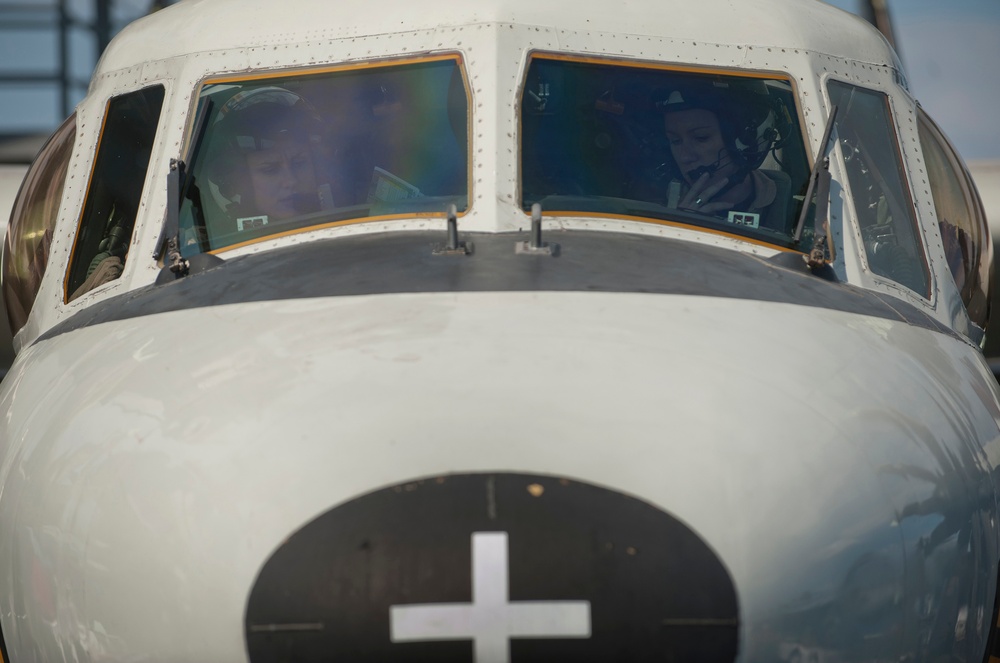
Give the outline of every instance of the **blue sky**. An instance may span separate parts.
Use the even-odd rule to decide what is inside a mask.
[[[890,13],[894,21],[899,50],[914,95],[942,128],[966,159],[1000,159],[1000,0],[889,0]],[[49,4],[52,0],[0,0],[0,76],[30,66],[36,71],[54,71],[57,65],[55,31],[11,31],[4,4]],[[0,133],[51,131],[63,118],[56,89],[2,86],[0,90]],[[85,30],[73,33],[73,75],[85,82],[96,60],[95,45]],[[142,14],[150,4],[150,0],[115,0],[113,20],[122,24]],[[81,20],[93,20],[93,0],[68,0],[73,15]],[[859,10],[858,0],[827,0],[830,4],[849,11]],[[74,91],[74,104],[85,91],[82,85]]]
[[[914,96],[941,127],[966,159],[1000,159],[1000,23],[1000,0],[889,0],[888,4],[900,55]],[[827,0],[831,5],[854,12],[859,6],[858,0]]]

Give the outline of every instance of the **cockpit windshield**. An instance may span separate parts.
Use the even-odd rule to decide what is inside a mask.
[[[179,213],[181,254],[185,255],[216,250],[278,234],[378,217],[444,215],[452,204],[464,212],[468,199],[468,99],[459,55],[444,55],[403,62],[358,65],[278,76],[208,81],[202,86],[191,155]]]
[[[790,79],[775,75],[751,73],[736,74],[683,70],[662,65],[599,61],[563,55],[535,54],[530,63],[521,103],[522,153],[521,176],[521,204],[526,211],[538,202],[546,215],[607,215],[694,226],[792,248],[796,222],[809,177],[809,166]]]

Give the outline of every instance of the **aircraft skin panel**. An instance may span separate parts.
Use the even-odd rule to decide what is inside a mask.
[[[961,560],[968,537],[993,555],[998,532],[975,516],[984,507],[974,493],[951,494],[955,518],[935,518],[942,492],[965,482],[990,486],[999,451],[997,389],[983,361],[969,362],[965,341],[900,322],[796,305],[692,296],[535,292],[402,294],[260,302],[174,312],[88,327],[37,343],[20,355],[0,392],[0,403],[9,414],[0,433],[10,443],[1,468],[0,522],[15,535],[0,540],[0,588],[10,614],[50,614],[58,628],[6,619],[3,630],[12,659],[57,660],[87,641],[89,659],[239,660],[243,655],[243,621],[249,589],[270,555],[284,540],[318,515],[380,487],[457,474],[504,472],[563,477],[633,496],[676,517],[704,539],[733,577],[740,604],[741,651],[747,661],[774,644],[763,634],[796,629],[779,615],[809,598],[847,620],[862,601],[869,619],[902,625],[918,619],[898,597],[945,591],[933,578],[941,567],[974,570]],[[970,610],[992,611],[992,592],[984,592]],[[882,645],[901,656],[907,645]]]
[[[788,663],[979,661],[998,648],[1000,389],[980,350],[983,299],[958,282],[991,263],[970,225],[939,220],[932,192],[941,190],[920,143],[917,108],[892,48],[865,22],[817,1],[553,3],[506,0],[459,3],[186,0],[130,25],[108,48],[58,148],[31,168],[4,273],[31,311],[18,311],[17,357],[0,386],[0,632],[5,663],[72,661],[463,661],[688,661]]]
[[[623,40],[619,34],[565,28],[537,30],[530,25],[478,24],[449,29],[378,34],[365,37],[363,53],[353,38],[323,40],[307,35],[300,40],[261,46],[218,47],[195,58],[172,57],[165,60],[142,60],[122,69],[98,70],[91,84],[91,97],[79,106],[82,144],[96,144],[104,110],[103,97],[155,84],[166,85],[165,113],[189,113],[193,105],[191,90],[204,80],[229,74],[237,78],[256,66],[271,71],[286,66],[322,68],[323,62],[349,62],[376,55],[382,58],[413,58],[414,53],[439,51],[453,39],[495,41],[498,49],[520,51],[521,57],[496,61],[462,45],[453,50],[462,55],[476,114],[470,136],[472,146],[471,208],[462,216],[462,229],[481,232],[512,231],[527,226],[525,214],[515,203],[520,194],[516,145],[499,139],[519,140],[519,124],[511,104],[523,83],[523,60],[529,52],[565,50],[605,58],[634,58],[642,61],[675,63],[700,62],[702,67],[733,67],[750,72],[787,72],[805,98],[825,100],[822,79],[833,77],[899,96],[902,104],[913,104],[887,51],[871,65],[855,51],[852,57],[836,57],[805,49],[757,48],[739,41],[729,44],[662,36]],[[862,240],[849,225],[850,212],[841,202],[842,194],[835,180],[831,217],[834,234],[845,244],[834,265],[841,277],[927,308],[941,321],[959,329],[966,324],[961,311],[938,305],[939,293],[949,294],[950,283],[934,283],[928,300],[875,277],[853,256]],[[54,305],[67,296],[60,284],[44,283],[38,298],[53,305],[39,308],[14,342],[20,348],[39,334],[94,301],[151,283],[158,273],[152,262],[130,262],[121,278],[66,306]],[[136,221],[136,252],[152,253],[162,224],[165,201],[165,168],[150,168],[144,202]],[[185,153],[190,116],[186,122],[163,122],[158,132],[151,163],[162,164]],[[83,154],[73,161],[66,195],[69,200],[83,200],[93,158]],[[53,252],[71,251],[77,217],[69,205],[59,223],[67,230],[54,237]],[[810,146],[818,141],[824,125],[807,105],[803,124]],[[915,189],[915,202],[922,217],[933,215],[932,201]],[[374,224],[328,230],[329,235],[381,231]],[[900,125],[900,143],[909,149],[916,132],[907,122]],[[704,233],[686,233],[665,228],[658,232],[706,242]],[[933,237],[926,240],[929,262],[937,261]],[[429,227],[402,219],[397,228]],[[157,13],[166,21],[181,5]],[[585,222],[596,229],[608,223],[602,219]],[[650,233],[642,224],[632,224],[636,232]],[[839,19],[855,20],[845,13],[834,10]],[[144,47],[131,57],[149,57]]]
[[[478,23],[459,27],[374,34],[364,38],[362,50],[355,38],[321,39],[311,32],[294,41],[276,37],[273,44],[254,45],[246,32],[240,44],[227,48],[221,43],[191,59],[175,54],[164,60],[149,60],[148,46],[131,52],[132,64],[122,68],[101,65],[91,84],[91,96],[79,106],[81,145],[97,145],[107,97],[157,84],[165,85],[164,119],[191,114],[199,83],[228,76],[238,79],[257,67],[271,73],[290,67],[323,69],[324,62],[349,63],[370,58],[411,60],[415,53],[457,52],[461,54],[475,115],[471,120],[470,207],[460,220],[464,232],[508,232],[526,228],[528,219],[518,205],[520,176],[518,160],[520,126],[514,103],[524,83],[524,64],[529,53],[570,50],[573,54],[702,68],[731,67],[749,72],[782,72],[790,76],[803,98],[825,101],[824,80],[833,77],[896,96],[901,112],[914,103],[903,86],[888,49],[870,59],[856,50],[850,58],[802,48],[759,48],[743,42],[724,43],[666,36],[623,39],[623,35],[569,27],[538,29],[530,25]],[[863,241],[853,228],[839,173],[835,179],[830,214],[833,233],[844,246],[833,264],[840,278],[923,307],[938,320],[963,332],[969,326],[960,307],[942,306],[939,299],[952,297],[953,284],[935,279],[938,247],[930,234],[923,239],[931,266],[931,289],[927,299],[872,274],[858,254]],[[62,281],[45,280],[39,293],[40,305],[14,340],[17,348],[24,347],[51,327],[93,303],[154,282],[159,270],[153,261],[129,261],[120,278],[68,304]],[[191,116],[182,121],[161,119],[152,155],[146,190],[135,225],[135,254],[152,254],[162,226],[166,187],[166,162],[186,154]],[[745,248],[745,243],[664,227],[651,231],[646,223],[610,223],[604,219],[555,221],[559,226],[610,227]],[[94,159],[84,151],[72,160],[65,198],[82,204]],[[76,205],[66,205],[52,248],[54,256],[71,252],[79,217]],[[823,109],[806,105],[802,124],[810,149],[819,141],[825,120],[816,116]],[[383,231],[391,221],[317,231],[331,236]],[[474,41],[517,52],[519,57],[499,60],[467,46]],[[916,187],[913,196],[920,218],[933,219],[933,202]],[[909,123],[900,123],[900,145],[915,152],[916,129]],[[402,219],[390,227],[409,229],[434,227],[425,220]],[[834,11],[835,20],[853,21],[857,18],[829,7],[806,11]],[[157,12],[157,20],[168,20],[184,3]],[[294,235],[274,242],[293,243],[300,239]],[[249,253],[260,248],[253,244],[236,251]],[[919,155],[907,154],[903,156],[919,165]],[[766,255],[769,247],[752,249]]]
[[[602,33],[639,38],[651,36],[705,43],[778,46],[783,48],[814,50],[825,55],[854,57],[863,62],[878,63],[894,59],[890,49],[876,29],[853,15],[823,3],[788,0],[748,0],[736,4],[723,0],[710,0],[693,11],[689,2],[630,1],[628,12],[612,4],[588,3],[584,12],[578,4],[566,0],[542,5],[523,0],[457,6],[444,0],[414,4],[399,0],[372,5],[332,6],[319,0],[298,3],[300,10],[291,14],[278,5],[262,3],[248,7],[239,0],[206,0],[179,3],[129,25],[107,49],[98,67],[99,74],[130,66],[140,51],[147,60],[165,60],[180,54],[244,47],[273,46],[310,41],[348,40],[404,31],[477,29],[485,25],[521,24],[552,33],[579,31],[596,37]],[[732,13],[734,19],[720,22],[709,18]],[[157,38],[163,29],[173,36],[168,40]]]

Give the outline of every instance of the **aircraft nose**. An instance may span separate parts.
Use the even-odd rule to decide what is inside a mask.
[[[537,475],[501,473],[452,475],[399,485],[370,493],[328,511],[299,530],[267,560],[250,595],[246,623],[248,650],[253,663],[290,659],[302,661],[328,660],[330,652],[350,652],[354,661],[474,661],[478,663],[569,660],[584,661],[637,660],[656,652],[658,660],[734,661],[737,652],[739,613],[734,584],[719,558],[696,533],[672,515],[640,500],[586,483]]]

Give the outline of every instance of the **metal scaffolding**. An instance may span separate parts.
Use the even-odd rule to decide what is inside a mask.
[[[19,88],[29,87],[45,89],[55,89],[59,100],[58,115],[65,117],[71,112],[74,101],[72,94],[73,89],[85,88],[88,80],[73,76],[71,65],[70,39],[72,31],[83,31],[92,35],[95,41],[96,51],[92,56],[95,63],[113,35],[111,16],[111,0],[93,0],[93,21],[85,21],[75,17],[69,8],[69,0],[22,2],[0,2],[0,40],[11,37],[15,31],[52,31],[56,34],[57,52],[57,63],[55,71],[40,72],[36,70],[7,70],[0,72],[0,94]]]

